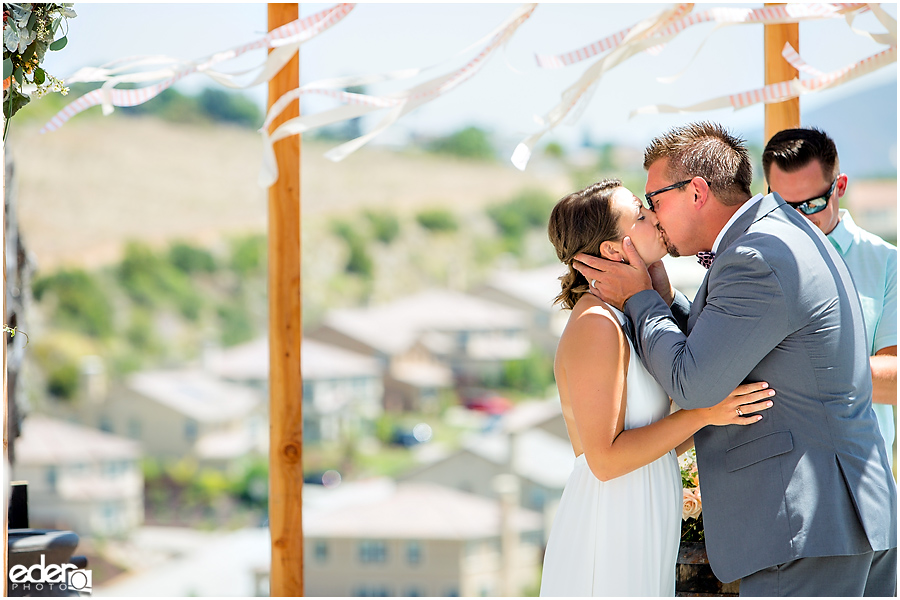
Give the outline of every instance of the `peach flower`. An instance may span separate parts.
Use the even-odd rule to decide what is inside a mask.
[[[696,518],[701,514],[702,506],[700,494],[700,490],[697,488],[683,488],[683,520],[686,520],[690,518]]]

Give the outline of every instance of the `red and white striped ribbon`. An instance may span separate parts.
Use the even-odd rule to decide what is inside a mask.
[[[509,17],[476,45],[483,45],[479,53],[462,67],[405,90],[382,96],[350,93],[336,89],[337,85],[347,86],[356,85],[363,81],[397,79],[420,73],[420,69],[414,69],[405,74],[387,74],[370,76],[366,78],[348,78],[335,82],[314,82],[286,93],[273,104],[260,131],[263,137],[265,150],[263,164],[259,179],[260,185],[267,187],[276,181],[278,176],[272,144],[278,140],[329,124],[360,116],[384,108],[392,108],[374,128],[364,135],[349,141],[328,151],[325,156],[334,161],[341,160],[384,131],[401,117],[422,105],[432,101],[449,92],[471,78],[485,65],[488,58],[500,47],[508,41],[515,32],[534,12],[537,4],[526,4],[521,6]],[[269,135],[268,126],[291,102],[305,94],[325,94],[342,101],[345,105],[325,112],[297,117],[282,124]]]
[[[85,94],[62,109],[41,129],[40,133],[55,131],[76,114],[99,104],[103,106],[105,115],[112,112],[112,106],[127,107],[139,105],[153,98],[185,76],[199,72],[224,85],[235,88],[245,88],[267,81],[289,61],[298,46],[328,29],[343,19],[354,8],[356,4],[340,4],[333,7],[276,28],[260,39],[193,61],[185,61],[158,56],[129,58],[116,61],[103,67],[83,69],[66,80],[67,84],[79,82],[105,82],[102,87]],[[265,48],[274,49],[260,66],[238,73],[225,74],[211,68],[215,65],[242,55],[250,51]],[[137,89],[115,89],[115,85],[126,82],[150,81],[161,77],[167,77],[164,81]],[[235,83],[235,77],[260,68],[263,70],[253,81],[243,84]],[[134,71],[140,68],[159,64],[170,66],[153,71]]]
[[[735,109],[741,109],[755,104],[780,102],[806,94],[837,86],[872,72],[897,61],[897,46],[892,47],[836,71],[805,80],[796,79],[789,81],[772,84],[756,89],[712,99],[686,107],[679,107],[663,104],[642,107],[632,111],[631,115],[670,113],[684,113],[711,110],[731,107]]]
[[[888,33],[879,37],[866,34],[874,40],[896,44],[896,22],[876,7],[865,4],[791,4],[752,9],[729,7],[718,7],[699,13],[683,14],[692,10],[693,4],[680,4],[624,31],[626,35],[619,40],[621,32],[585,48],[556,57],[540,59],[548,65],[572,64],[603,52],[602,47],[608,47],[609,51],[598,59],[577,81],[563,92],[561,101],[542,119],[538,119],[543,128],[522,141],[514,151],[510,161],[520,170],[524,169],[538,140],[555,127],[580,103],[582,111],[590,93],[605,72],[638,53],[664,44],[690,26],[704,22],[715,22],[721,25],[740,24],[766,24],[789,23],[807,20],[844,17],[851,23],[854,15],[871,9],[888,29]],[[720,107],[718,99],[694,105],[690,110],[707,110]],[[653,106],[633,111],[632,115],[650,112]],[[666,106],[666,110],[681,110]]]
[[[846,82],[897,61],[897,47],[893,46],[885,50],[834,72],[822,74],[812,79],[802,80],[797,79],[787,82],[773,84],[754,90],[731,95],[727,97],[731,106],[737,109],[760,103],[770,103],[781,102],[804,94],[821,90]]]
[[[782,53],[782,55],[788,63],[800,72],[805,73],[814,77],[820,77],[824,75],[824,73],[806,63],[789,43],[785,43]]]
[[[657,35],[669,35],[676,34],[693,25],[706,22],[715,22],[721,24],[785,23],[813,19],[838,18],[851,11],[866,12],[870,7],[866,4],[792,4],[754,9],[727,7],[716,7],[700,13],[692,13],[682,17],[683,14],[691,10],[693,4],[681,4],[677,7],[680,14],[675,15],[672,22],[667,26],[660,28]],[[558,55],[536,55],[537,64],[544,68],[560,68],[574,64],[603,53],[620,45],[631,28],[627,28],[582,48]],[[652,46],[648,51],[655,50]]]

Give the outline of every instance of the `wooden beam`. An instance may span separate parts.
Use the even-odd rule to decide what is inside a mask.
[[[268,238],[270,389],[269,524],[271,540],[270,596],[303,596],[302,475],[302,410],[301,350],[302,328],[301,314],[300,211],[300,136],[292,136],[274,144],[279,176],[277,182],[268,190]],[[299,53],[269,82],[268,103],[269,107],[283,94],[299,86]],[[299,18],[299,4],[269,3],[268,8],[269,31]],[[299,101],[294,101],[270,127],[270,132],[287,119],[299,116]]]
[[[793,80],[799,76],[798,71],[785,60],[781,54],[785,43],[790,43],[799,53],[799,24],[795,23],[787,24],[764,25],[765,79],[765,85]],[[784,102],[765,105],[765,144],[776,133],[784,129],[800,127],[800,103],[799,98],[794,98]],[[765,6],[776,6],[782,3],[766,3]]]

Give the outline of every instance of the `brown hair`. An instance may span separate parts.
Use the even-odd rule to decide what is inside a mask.
[[[660,159],[668,159],[667,174],[674,182],[699,176],[706,180],[715,197],[728,207],[741,204],[751,197],[750,187],[752,182],[752,164],[743,139],[732,135],[721,125],[711,122],[698,122],[675,128],[651,141],[644,154],[644,169]]]
[[[604,179],[580,191],[567,195],[556,204],[551,213],[548,226],[548,236],[555,248],[559,260],[568,266],[568,272],[560,278],[562,289],[561,293],[555,298],[554,303],[562,303],[564,308],[571,309],[582,295],[588,292],[588,282],[573,266],[574,256],[580,252],[600,257],[600,247],[603,242],[622,238],[618,224],[619,214],[613,207],[611,197],[616,190],[622,187],[622,182],[618,179]]]
[[[765,175],[768,178],[772,164],[776,164],[780,169],[788,173],[794,172],[806,166],[814,160],[818,160],[822,169],[824,178],[830,180],[839,174],[839,162],[837,149],[833,140],[823,131],[817,128],[797,128],[779,131],[768,141],[762,156],[762,162]]]

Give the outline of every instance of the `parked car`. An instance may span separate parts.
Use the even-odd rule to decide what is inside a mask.
[[[468,396],[463,398],[463,406],[468,409],[484,412],[491,415],[500,415],[512,408],[513,404],[508,398],[490,392]]]

